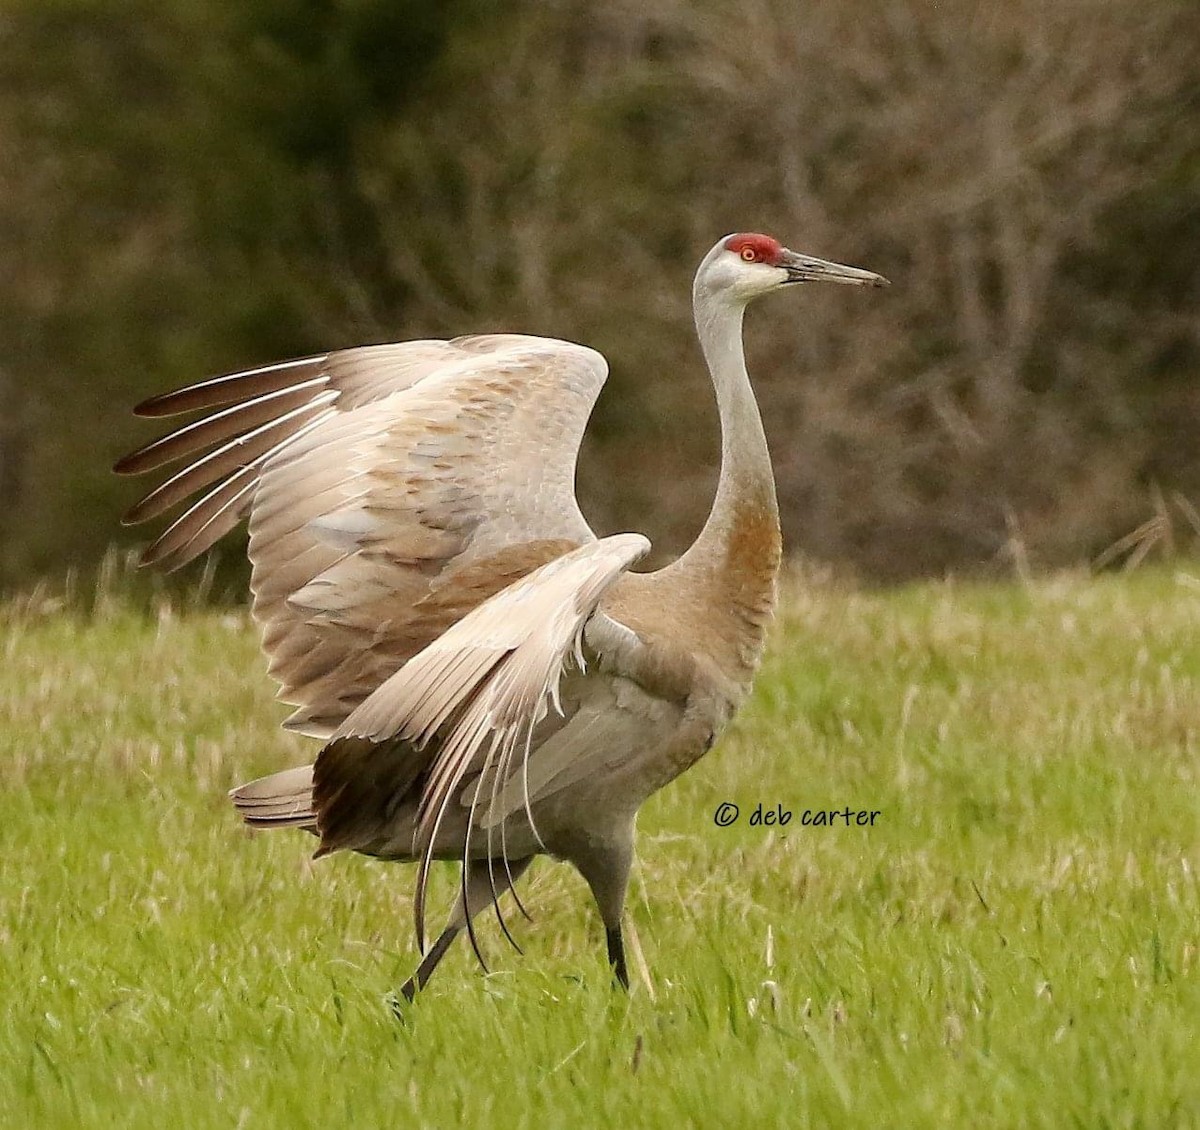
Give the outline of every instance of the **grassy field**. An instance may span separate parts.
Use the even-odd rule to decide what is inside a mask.
[[[610,989],[600,933],[582,882],[561,865],[540,862],[523,888],[535,922],[517,922],[524,958],[507,947],[492,919],[480,931],[494,971],[485,978],[461,944],[400,1022],[386,1000],[415,964],[410,922],[412,870],[341,855],[313,865],[302,833],[250,834],[240,829],[223,793],[245,777],[311,758],[313,745],[283,734],[252,631],[243,616],[211,612],[139,614],[107,598],[93,614],[67,613],[40,597],[0,611],[0,985],[0,1122],[5,1126],[239,1127],[894,1126],[1167,1126],[1200,1124],[1200,570],[1189,566],[1119,578],[1057,577],[1023,588],[934,584],[880,595],[794,582],[753,700],[712,755],[643,810],[630,914],[648,970],[629,998]],[[874,826],[805,827],[804,810],[878,810]],[[794,812],[785,828],[750,825],[757,804]],[[742,811],[733,826],[716,827],[713,812],[727,801]],[[451,896],[448,872],[439,876],[438,905]]]

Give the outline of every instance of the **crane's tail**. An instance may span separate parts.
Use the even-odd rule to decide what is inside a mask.
[[[247,825],[258,828],[298,827],[315,831],[316,816],[313,804],[313,765],[308,765],[287,770],[257,779],[232,790],[229,797]]]

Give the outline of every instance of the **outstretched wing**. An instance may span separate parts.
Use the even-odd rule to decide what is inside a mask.
[[[313,798],[321,844],[318,854],[369,843],[384,831],[390,812],[417,779],[422,778],[415,848],[422,854],[416,903],[418,937],[422,938],[425,881],[442,819],[470,776],[474,778],[472,807],[484,812],[503,786],[525,774],[535,727],[557,703],[559,678],[572,658],[583,668],[583,632],[612,583],[651,549],[647,539],[634,533],[596,540],[535,570],[467,615],[391,676],[347,718],[318,758],[314,769]],[[536,833],[527,795],[524,806]],[[464,838],[464,860],[470,847]]]
[[[326,739],[365,698],[414,655],[483,601],[540,566],[594,539],[574,496],[575,461],[586,423],[608,370],[599,353],[568,342],[517,335],[493,335],[350,349],[221,377],[146,401],[135,411],[153,417],[196,411],[210,413],[119,461],[118,473],[140,473],[182,460],[184,465],[128,512],[126,522],[144,522],[194,498],[144,554],[142,561],[177,568],[205,550],[249,514],[254,611],[282,698],[298,707],[287,726]]]

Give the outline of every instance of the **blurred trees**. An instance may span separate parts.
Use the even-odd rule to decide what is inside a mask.
[[[0,560],[7,578],[96,557],[133,490],[106,473],[113,456],[146,435],[127,415],[141,395],[217,371],[337,345],[501,328],[581,339],[604,350],[614,370],[585,448],[580,493],[597,529],[642,528],[668,551],[692,537],[709,505],[718,451],[714,411],[690,329],[689,278],[697,258],[725,231],[763,228],[804,250],[868,266],[893,277],[889,292],[794,292],[748,319],[751,359],[777,467],[789,545],[882,578],[1006,564],[1014,552],[1051,564],[1093,554],[1146,517],[1152,490],[1200,499],[1200,75],[1200,15],[1190,0],[918,3],[907,0],[663,0],[456,0],[192,0],[11,0],[0,22],[0,237],[6,269],[0,277]]]

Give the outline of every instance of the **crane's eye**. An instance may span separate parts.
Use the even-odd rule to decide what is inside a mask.
[[[758,254],[752,247],[744,247],[741,252],[741,258],[746,262],[755,262],[758,258]]]

